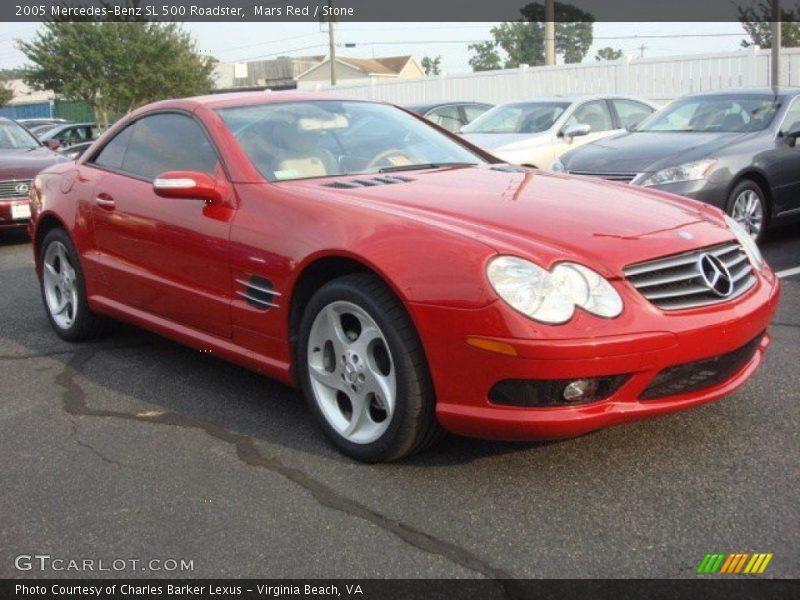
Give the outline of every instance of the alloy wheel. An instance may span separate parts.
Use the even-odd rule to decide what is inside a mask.
[[[762,201],[756,192],[751,189],[744,189],[736,198],[733,205],[731,217],[743,226],[750,236],[756,239],[760,233],[763,226],[764,216]]]
[[[352,443],[369,444],[382,436],[388,428],[396,407],[397,379],[394,363],[385,336],[373,318],[358,305],[344,301],[336,301],[325,305],[316,316],[311,326],[307,349],[308,368],[313,396],[325,419],[336,432]]]
[[[77,278],[75,270],[69,259],[66,247],[60,241],[54,241],[47,246],[43,262],[43,279],[44,293],[48,311],[56,325],[63,330],[69,329],[74,323],[78,308],[78,297]]]

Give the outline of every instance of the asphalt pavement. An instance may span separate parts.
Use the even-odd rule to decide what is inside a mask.
[[[800,274],[787,277],[767,359],[755,378],[733,396],[696,409],[555,443],[497,443],[450,436],[427,453],[396,464],[365,466],[341,457],[324,439],[296,391],[258,375],[128,326],[97,342],[74,345],[61,341],[50,329],[42,307],[26,237],[0,233],[0,571],[0,578],[25,576],[350,577],[521,577],[617,577],[690,578],[707,552],[769,552],[775,555],[762,577],[800,577],[800,436]],[[66,560],[139,561],[112,573],[16,569],[17,557],[38,554]],[[800,266],[799,226],[773,232],[765,245],[765,254],[777,271]],[[191,561],[192,570],[167,572],[170,560]],[[161,560],[159,572],[150,560]]]

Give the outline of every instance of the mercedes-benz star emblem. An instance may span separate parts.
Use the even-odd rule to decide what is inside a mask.
[[[24,182],[20,182],[22,183],[18,183],[15,187],[15,191],[20,194],[27,194],[30,188],[29,184]]]
[[[732,295],[734,284],[730,272],[723,262],[717,257],[711,254],[704,253],[699,258],[697,263],[702,279],[709,289],[722,298]]]

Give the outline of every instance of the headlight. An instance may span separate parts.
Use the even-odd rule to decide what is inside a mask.
[[[598,316],[609,318],[617,317],[623,309],[622,299],[611,284],[599,274],[582,265],[567,262],[559,263],[550,272],[527,260],[511,256],[500,256],[491,260],[487,266],[487,276],[492,286],[499,296],[514,309],[531,318],[545,323],[560,324],[569,321],[578,307]]]
[[[553,163],[550,169],[554,172],[566,172],[566,169],[563,163],[558,159],[556,159]]]
[[[743,248],[753,266],[758,269],[762,267],[764,263],[763,257],[755,241],[739,223],[729,216],[725,214],[724,218],[728,228],[732,231]]]
[[[678,166],[667,168],[654,173],[643,180],[639,185],[646,186],[650,186],[681,182],[691,181],[704,179],[707,174],[713,167],[717,161],[713,159],[707,159],[683,164]]]

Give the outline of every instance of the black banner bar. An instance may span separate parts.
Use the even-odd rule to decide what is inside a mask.
[[[528,2],[524,0],[434,0],[332,0],[330,4],[327,0],[4,0],[0,5],[0,20],[21,22],[57,19],[76,20],[127,20],[237,22],[307,22],[325,20],[332,14],[336,20],[358,22],[406,21],[411,22],[489,22],[517,20],[543,11],[543,0]],[[556,2],[556,21],[638,22],[686,22],[739,21],[740,10],[753,9],[748,20],[771,21],[769,8],[771,0],[609,0],[572,0],[568,2]],[[780,0],[784,20],[800,20],[800,0]]]
[[[739,576],[727,578],[706,578],[699,575],[697,579],[659,580],[475,580],[378,580],[370,579],[294,580],[207,580],[157,580],[87,579],[61,580],[0,580],[0,598],[7,600],[43,599],[48,600],[86,600],[90,599],[117,600],[265,600],[269,599],[318,600],[469,600],[476,599],[543,600],[567,598],[571,600],[595,600],[607,598],[615,600],[698,600],[767,600],[800,597],[800,583],[796,580],[768,580]]]

